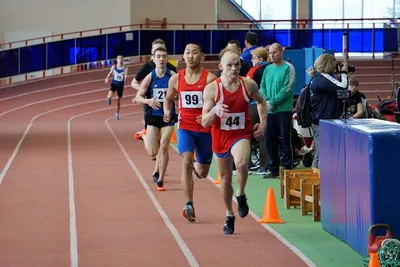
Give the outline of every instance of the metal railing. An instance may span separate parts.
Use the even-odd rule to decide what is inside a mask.
[[[318,21],[326,23],[333,20],[290,20],[268,21],[264,20],[256,21],[219,21],[215,24],[171,24],[167,22],[127,25],[60,34],[5,44],[0,45],[3,49],[0,53],[0,79],[8,79],[12,77],[16,80],[23,80],[39,76],[46,76],[68,72],[94,62],[96,66],[108,66],[110,60],[115,59],[120,53],[126,57],[139,57],[150,54],[151,42],[158,37],[166,41],[169,54],[176,55],[182,54],[186,44],[191,41],[196,41],[202,45],[205,54],[214,55],[219,53],[229,40],[234,39],[244,42],[245,33],[250,30],[257,32],[260,46],[278,42],[293,49],[300,49],[308,47],[318,47],[332,50],[337,53],[341,53],[343,49],[342,38],[343,31],[348,33],[348,53],[369,53],[374,57],[376,53],[389,53],[398,52],[398,28],[386,27],[377,27],[374,22],[371,29],[349,27],[352,22],[360,21],[360,19],[338,19],[337,21],[346,21],[348,27],[343,29],[330,29],[326,27],[319,29],[306,28],[309,24]],[[271,26],[280,23],[294,23],[298,26],[293,29],[277,29],[275,25],[272,29],[254,29],[254,23],[272,23]],[[33,75],[30,73],[42,73]],[[222,24],[223,28],[219,28]]]

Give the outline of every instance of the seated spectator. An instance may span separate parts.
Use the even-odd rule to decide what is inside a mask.
[[[363,118],[365,117],[365,113],[362,99],[364,98],[365,100],[365,95],[361,94],[358,90],[359,86],[359,82],[357,78],[353,76],[349,80],[349,84],[350,96],[349,98],[345,100],[345,112],[344,117],[348,119],[351,118]]]

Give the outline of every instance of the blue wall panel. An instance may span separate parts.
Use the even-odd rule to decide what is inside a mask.
[[[17,48],[18,49],[13,49],[0,52],[0,62],[1,66],[0,71],[0,78],[5,77],[17,75],[19,74],[19,68],[18,64],[19,60],[19,49]]]
[[[20,69],[22,74],[27,72],[41,70],[46,68],[52,68],[95,61],[113,59],[120,55],[126,56],[149,55],[151,50],[151,44],[154,39],[160,38],[166,41],[168,54],[182,54],[187,43],[193,41],[201,44],[205,54],[217,54],[226,46],[227,42],[234,39],[239,40],[243,49],[245,36],[249,30],[227,30],[223,29],[213,30],[136,30],[128,32],[119,32],[97,36],[83,37],[71,40],[65,40],[48,43],[47,48],[47,63],[46,59],[45,44],[29,46],[20,49],[13,49],[0,52],[0,62],[2,67],[0,71],[0,78],[17,75]],[[349,40],[349,52],[394,52],[398,51],[397,29],[393,28],[383,29],[315,29],[265,30],[253,29],[258,35],[260,46],[278,42],[285,46],[300,50],[304,48],[315,47],[323,48],[337,52],[342,52],[342,35],[344,31],[348,32]],[[21,51],[21,62],[18,58]],[[371,43],[374,38],[374,47]]]
[[[20,50],[20,61],[21,63],[20,68],[20,72],[23,73],[33,72],[38,71],[45,70],[46,68],[46,44],[38,44],[40,45],[36,45],[25,47],[21,47]]]

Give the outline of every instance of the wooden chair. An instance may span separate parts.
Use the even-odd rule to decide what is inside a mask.
[[[311,169],[307,169],[289,170],[284,170],[284,168],[282,167],[280,167],[280,195],[282,200],[284,198],[285,186],[285,177],[288,176],[295,174],[314,174],[315,172]]]
[[[300,174],[296,173],[298,174],[287,175],[286,174],[284,178],[285,188],[285,193],[284,195],[285,199],[285,203],[286,209],[290,209],[291,205],[292,206],[296,207],[301,206],[301,187],[300,182],[303,178],[303,180],[311,179],[320,181],[319,180],[319,174],[313,173],[306,173]]]
[[[321,208],[320,199],[320,177],[314,178],[302,179],[300,182],[300,193],[301,197],[300,198],[301,214],[306,215],[310,212],[312,212],[314,222],[320,221]]]

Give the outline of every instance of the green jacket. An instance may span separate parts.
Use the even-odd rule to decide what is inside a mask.
[[[284,63],[278,66],[271,64],[266,67],[264,71],[260,86],[260,90],[265,99],[270,105],[274,106],[274,109],[269,109],[269,113],[275,113],[282,112],[293,111],[293,94],[296,78],[295,70],[292,64],[285,61]]]

